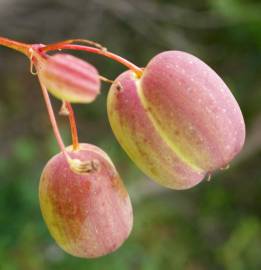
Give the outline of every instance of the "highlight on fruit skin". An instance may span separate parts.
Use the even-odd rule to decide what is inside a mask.
[[[70,254],[78,257],[89,258],[94,258],[108,254],[119,248],[128,237],[132,228],[133,221],[132,206],[127,192],[118,173],[107,154],[99,148],[93,145],[87,144],[80,144],[80,149],[73,152],[72,147],[66,148],[71,158],[75,160],[82,161],[81,173],[72,170],[63,153],[57,154],[48,162],[43,171],[41,176],[39,190],[40,207],[45,221],[51,234],[61,248]],[[74,162],[71,166],[75,166]]]
[[[152,179],[162,185],[174,189],[186,189],[195,186],[207,175],[218,169],[226,167],[235,156],[239,153],[243,146],[245,138],[245,126],[242,114],[237,102],[227,86],[215,71],[195,56],[181,51],[166,51],[155,56],[144,69],[143,75],[139,78],[131,71],[124,72],[116,79],[110,89],[107,102],[108,117],[113,131],[120,144],[140,169]]]
[[[101,83],[99,75],[97,70],[94,66],[83,60],[69,54],[58,54],[60,53],[51,56],[47,55],[42,56],[40,55],[36,56],[36,61],[35,65],[37,70],[37,73],[40,79],[49,92],[59,99],[67,101],[73,103],[89,103],[93,101],[97,96],[100,92]]]

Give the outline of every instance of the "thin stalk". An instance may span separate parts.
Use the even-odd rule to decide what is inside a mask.
[[[76,151],[79,149],[79,145],[78,134],[76,122],[74,112],[72,107],[70,103],[69,102],[65,102],[66,107],[69,113],[69,116],[68,114],[70,124],[72,140],[73,146],[73,150]]]
[[[65,40],[52,44],[52,46],[55,45],[55,46],[63,44],[81,43],[87,44],[91,46],[93,46],[100,49],[106,49],[105,47],[98,43],[90,40],[84,39],[68,39],[70,40]]]
[[[106,50],[101,49],[87,46],[80,45],[68,44],[56,43],[58,44],[54,44],[48,45],[39,49],[42,52],[65,49],[70,50],[76,50],[85,51],[91,53],[102,55],[115,61],[120,63],[125,66],[129,69],[133,71],[138,76],[136,77],[141,77],[143,70],[134,64],[127,60],[117,55]]]
[[[24,54],[28,57],[30,58],[30,49],[32,45],[31,44],[27,44],[15,41],[7,38],[1,37],[0,38],[0,45],[13,49],[20,52]]]
[[[58,144],[60,148],[61,152],[63,152],[67,157],[66,149],[65,151],[65,146],[62,139],[55,117],[51,103],[48,92],[46,88],[43,84],[39,78],[39,80],[40,84],[45,102],[50,120],[53,130],[55,136]]]

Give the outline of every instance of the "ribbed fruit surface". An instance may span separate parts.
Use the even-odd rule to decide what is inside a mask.
[[[115,80],[110,90],[107,103],[109,120],[113,131],[119,142],[139,168],[155,181],[165,186],[175,189],[184,189],[192,187],[201,181],[205,175],[225,166],[238,154],[244,144],[245,136],[245,127],[243,117],[237,102],[228,87],[218,75],[209,66],[193,55],[179,51],[168,51],[159,54],[153,58],[145,68],[141,78],[137,78],[133,72],[129,71],[123,73]]]
[[[45,221],[51,234],[61,248],[70,254],[80,257],[91,258],[102,256],[115,251],[127,238],[132,228],[133,219],[131,203],[127,192],[115,168],[106,153],[97,147],[89,144],[80,144],[80,150],[76,152],[68,148],[69,154],[71,158],[78,159],[84,162],[87,168],[86,172],[80,174],[73,172],[63,154],[59,153],[49,161],[42,172],[39,189],[40,206]]]

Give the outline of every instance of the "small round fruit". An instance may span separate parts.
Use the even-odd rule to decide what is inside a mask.
[[[56,155],[48,162],[43,171],[41,177],[39,190],[40,206],[45,221],[51,234],[61,248],[70,254],[79,257],[92,258],[102,256],[112,252],[119,248],[127,238],[132,228],[133,221],[132,206],[127,192],[115,168],[107,154],[97,147],[89,144],[80,144],[80,149],[74,152],[71,147],[66,148],[71,159],[78,162],[70,162],[72,167],[79,166],[75,170],[71,168],[64,154],[60,153]],[[78,172],[80,167],[81,173]]]
[[[38,75],[40,79],[49,92],[59,99],[67,101],[73,103],[89,103],[93,101],[97,96],[100,92],[101,83],[99,75],[97,70],[94,66],[83,60],[69,54],[56,54],[51,56],[45,55],[44,57],[40,56],[37,57],[36,67]]]

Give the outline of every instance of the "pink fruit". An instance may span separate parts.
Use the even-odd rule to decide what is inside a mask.
[[[88,63],[80,59],[68,54],[56,54],[52,56],[44,55],[44,57],[39,55],[36,57],[37,61],[35,65],[37,69],[38,75],[44,85],[54,96],[58,98],[69,102],[82,103],[89,103],[93,101],[100,92],[100,87],[101,85],[99,75],[95,67]]]
[[[115,168],[107,154],[97,147],[89,144],[80,144],[80,151],[72,151],[71,147],[67,148],[70,156],[74,162],[70,161],[72,168],[69,166],[64,154],[60,153],[53,157],[46,165],[41,176],[39,191],[40,204],[43,216],[51,234],[61,248],[74,256],[91,258],[105,255],[114,251],[126,240],[132,228],[133,219],[132,212],[132,208],[128,194]],[[76,169],[75,164],[81,165]]]
[[[116,79],[110,90],[108,98],[108,116],[113,131],[119,142],[128,154],[141,170],[157,182],[167,187],[175,189],[184,189],[192,187],[201,181],[205,175],[225,166],[238,154],[244,144],[245,134],[245,127],[242,114],[236,101],[229,89],[219,76],[208,66],[195,56],[179,51],[169,51],[158,54],[150,61],[140,79],[131,71],[124,72]]]

